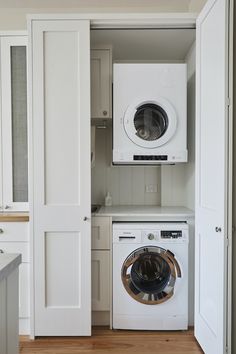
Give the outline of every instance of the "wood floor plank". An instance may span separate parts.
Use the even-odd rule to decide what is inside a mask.
[[[194,338],[192,330],[186,331],[165,332],[147,331],[130,331],[110,330],[106,328],[96,327],[93,331],[92,337],[43,337],[39,338],[34,341],[28,339],[28,337],[20,337],[20,353],[23,354],[106,354],[174,354],[198,354],[203,353]]]

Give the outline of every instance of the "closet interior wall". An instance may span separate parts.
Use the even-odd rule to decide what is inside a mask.
[[[188,163],[165,166],[112,166],[112,121],[92,122],[98,125],[96,129],[95,165],[92,169],[92,204],[103,204],[107,190],[111,193],[114,205],[146,205],[169,206],[183,206],[194,210],[195,156],[195,29],[182,29],[132,30],[91,30],[91,46],[112,45],[113,62],[186,62],[188,83],[187,98],[188,107],[187,116],[188,134],[187,138],[188,144]],[[190,222],[189,264],[189,324],[193,325],[194,319],[194,222]],[[147,193],[145,187],[148,184],[157,185],[157,193]]]

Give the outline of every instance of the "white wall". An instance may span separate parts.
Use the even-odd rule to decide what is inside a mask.
[[[112,166],[112,127],[108,127],[105,129],[96,129],[96,154],[95,167],[92,168],[92,204],[104,204],[104,198],[108,190],[110,192],[113,200],[113,205],[160,205],[161,193],[161,178],[160,167],[154,166]],[[157,193],[145,193],[145,184],[150,184],[157,185]]]
[[[200,12],[200,11],[205,4],[206,2],[206,0],[190,0],[189,8],[189,12],[198,12],[196,13]]]
[[[39,13],[59,13],[104,12],[182,12],[199,12],[205,0],[156,0],[78,0],[0,0],[0,30],[23,30],[27,28],[26,19],[26,14]]]
[[[161,177],[162,183],[161,204],[164,206],[185,206],[193,210],[195,201],[194,197],[195,169],[195,43],[189,51],[186,57],[188,75],[187,73],[188,81],[188,88],[187,107],[188,105],[187,115],[188,139],[187,137],[188,153],[188,164],[180,164],[161,167]]]
[[[188,126],[188,163],[186,166],[185,180],[186,184],[185,186],[186,190],[185,199],[185,206],[191,209],[195,210],[195,79],[196,51],[196,47],[195,42],[189,52],[186,58],[188,70],[187,77],[188,75],[187,104]]]

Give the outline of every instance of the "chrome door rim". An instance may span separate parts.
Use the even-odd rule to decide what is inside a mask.
[[[146,247],[141,247],[133,251],[129,255],[125,260],[122,266],[121,272],[121,276],[122,282],[127,292],[132,298],[141,303],[149,305],[153,305],[160,304],[168,300],[172,297],[174,293],[174,289],[177,277],[181,277],[181,272],[180,267],[173,254],[168,250],[155,246],[144,246]],[[154,253],[164,260],[168,266],[170,271],[167,283],[166,283],[164,288],[160,292],[150,293],[142,291],[136,288],[131,278],[131,270],[134,263],[143,255],[154,254]],[[134,290],[137,290],[137,293],[134,293]]]

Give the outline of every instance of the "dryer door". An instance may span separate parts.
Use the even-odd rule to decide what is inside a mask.
[[[180,267],[174,256],[171,252],[160,247],[152,246],[138,248],[125,259],[121,272],[121,276],[123,284],[126,290],[132,298],[139,302],[150,305],[159,304],[166,301],[173,296],[175,283],[177,277],[181,277],[181,272]]]
[[[124,126],[127,136],[137,145],[146,148],[156,148],[168,142],[173,136],[176,130],[177,124],[177,120],[176,113],[172,105],[164,98],[157,99],[139,99],[132,103],[126,110],[124,118]]]

